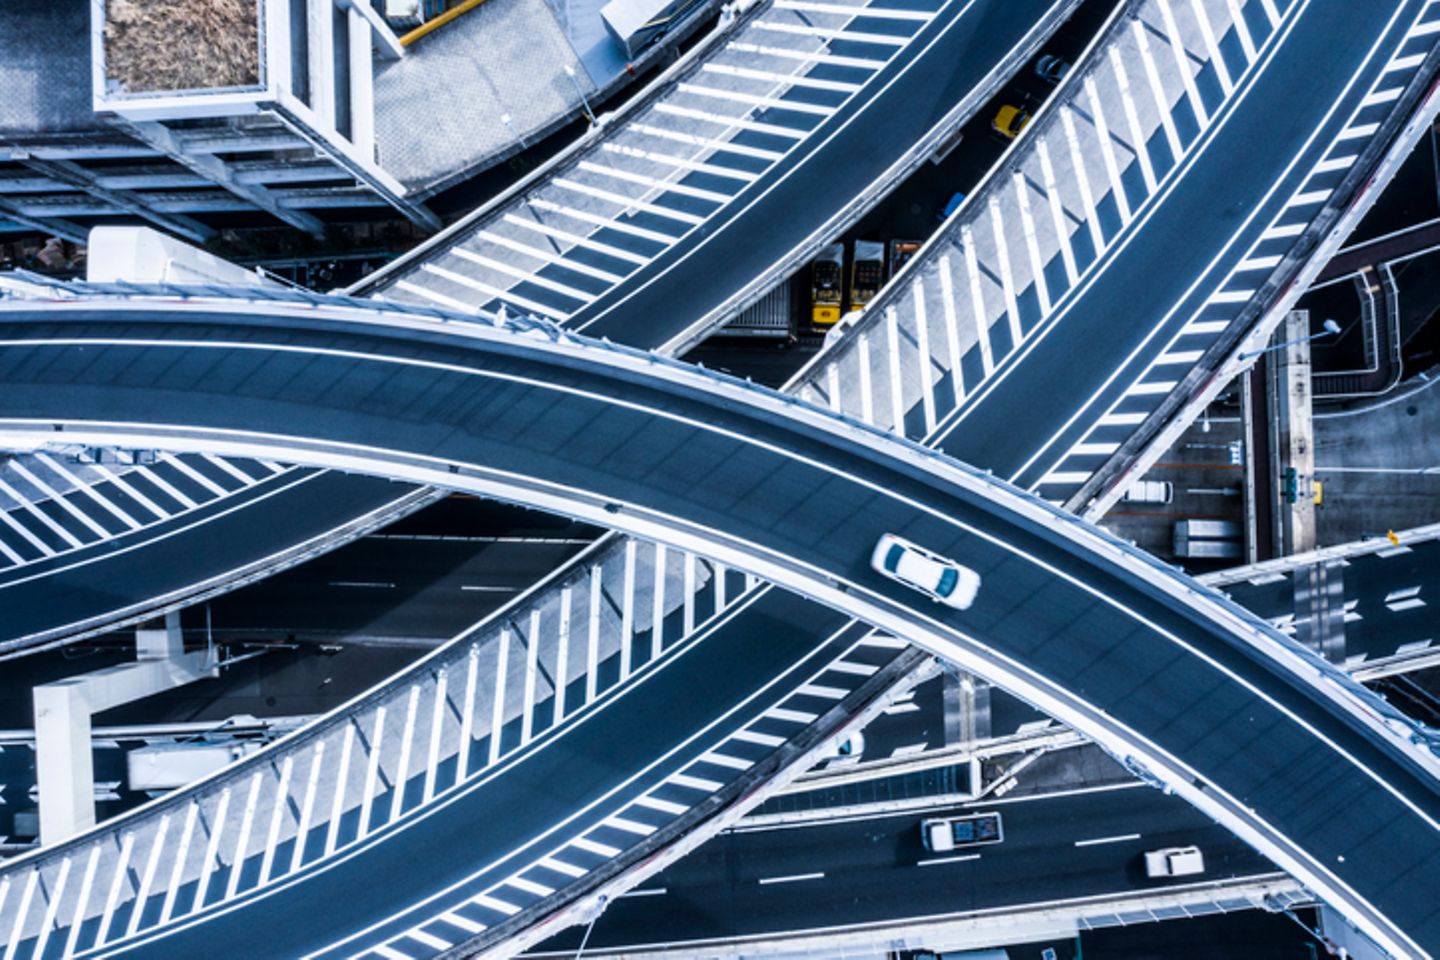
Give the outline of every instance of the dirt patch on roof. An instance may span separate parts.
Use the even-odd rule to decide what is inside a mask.
[[[118,83],[126,93],[247,86],[259,84],[259,12],[256,0],[106,0],[105,61],[108,81]]]

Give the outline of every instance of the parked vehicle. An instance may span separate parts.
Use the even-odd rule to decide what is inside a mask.
[[[827,327],[837,322],[841,316],[844,249],[842,244],[829,244],[821,250],[812,264],[811,303],[811,323],[817,327]]]
[[[893,535],[887,533],[880,537],[872,553],[871,567],[884,575],[929,596],[935,601],[960,609],[966,609],[974,602],[981,580],[979,573]]]
[[[1040,58],[1035,65],[1034,72],[1038,77],[1050,84],[1057,84],[1063,80],[1071,68],[1071,63],[1057,56],[1051,55],[1045,55]]]
[[[929,851],[940,853],[949,852],[958,849],[996,843],[1003,841],[1003,824],[1001,814],[997,812],[988,812],[951,817],[929,818],[921,823],[922,842]]]
[[[1167,504],[1173,501],[1173,484],[1168,481],[1139,480],[1128,489],[1122,498],[1124,502]]]
[[[1176,557],[1185,558],[1233,559],[1241,556],[1241,530],[1239,522],[1228,520],[1188,519],[1175,522],[1173,534],[1173,551]]]
[[[854,255],[851,268],[850,297],[850,308],[854,310],[861,309],[876,296],[884,283],[885,259],[885,244],[876,241],[856,240],[854,246]]]
[[[1144,856],[1147,876],[1153,878],[1176,877],[1202,874],[1204,870],[1203,855],[1197,846],[1169,848],[1146,852]]]
[[[1024,107],[1009,105],[1002,105],[992,121],[992,129],[1007,139],[1014,140],[1031,120],[1031,114]]]

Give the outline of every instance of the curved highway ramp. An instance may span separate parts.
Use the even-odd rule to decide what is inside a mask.
[[[489,327],[359,313],[273,310],[250,317],[193,304],[132,302],[4,311],[0,403],[8,433],[36,436],[63,426],[66,438],[273,457],[392,474],[554,509],[646,535],[760,576],[924,646],[1045,708],[1240,835],[1397,954],[1424,956],[1440,942],[1438,905],[1405,877],[1426,875],[1440,863],[1436,761],[1412,726],[1328,665],[1171,570],[982,474],[767,391],[532,324]],[[423,899],[376,927],[358,883],[373,885],[366,846],[332,862],[321,859],[295,879],[326,904],[327,923],[387,936],[431,922],[484,894],[467,885],[413,893]],[[286,897],[246,888],[243,870],[228,874],[238,900],[144,939],[145,956],[180,955],[242,929],[266,929],[282,943],[325,946]],[[971,611],[948,613],[869,570],[869,549],[883,531],[895,531],[975,567],[985,580]],[[442,870],[446,851],[473,870],[474,850],[456,848],[475,825],[450,819],[452,799],[438,797],[394,825],[435,854],[420,865]],[[80,860],[84,839],[9,868],[10,886],[30,891],[21,915],[31,936],[55,924],[34,892],[54,890],[66,856]],[[156,876],[185,875],[156,852],[146,863],[142,904]],[[280,804],[266,836],[291,828],[300,817]],[[1385,826],[1367,834],[1331,829],[1356,818]],[[127,859],[125,836],[137,816],[109,828]],[[170,399],[177,388],[206,399],[182,408]],[[279,762],[282,797],[299,773]],[[164,916],[164,898],[130,917]],[[647,702],[673,704],[670,696],[652,686]],[[354,897],[318,894],[333,882]]]

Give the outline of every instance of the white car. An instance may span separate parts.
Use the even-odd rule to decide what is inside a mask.
[[[1147,876],[1152,878],[1175,877],[1200,874],[1204,872],[1203,855],[1197,846],[1170,848],[1146,852],[1144,857]]]
[[[975,571],[933,553],[889,533],[880,536],[872,554],[871,565],[878,572],[925,594],[938,602],[960,609],[966,609],[973,603],[980,585],[980,576]]]

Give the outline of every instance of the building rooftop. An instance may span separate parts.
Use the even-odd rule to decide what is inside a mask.
[[[99,129],[91,110],[89,6],[84,0],[8,0],[0,5],[0,92],[0,133],[24,133],[72,132]]]

